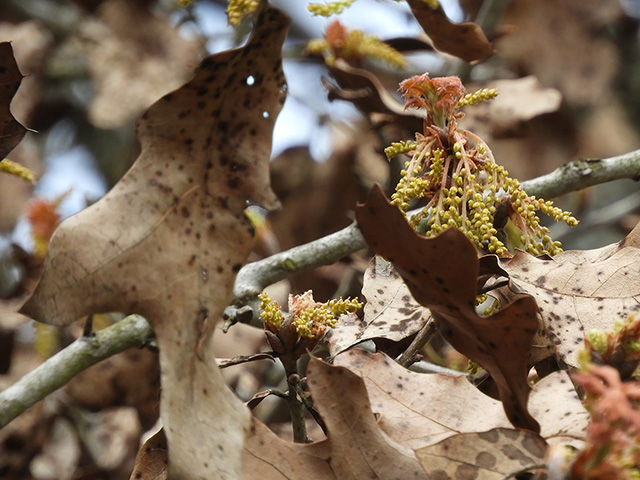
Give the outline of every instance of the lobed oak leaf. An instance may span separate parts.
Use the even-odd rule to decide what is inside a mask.
[[[546,257],[538,258],[520,251],[509,261],[501,265],[509,273],[511,285],[519,291],[529,294],[536,299],[544,325],[544,332],[540,342],[547,342],[555,347],[555,354],[570,366],[578,367],[577,355],[584,342],[585,334],[593,329],[610,330],[616,321],[624,322],[631,313],[640,311],[640,223],[622,242],[597,249],[585,251],[567,251],[550,258]]]
[[[468,62],[479,61],[489,57],[493,52],[493,47],[480,27],[472,22],[454,23],[449,20],[440,4],[433,8],[429,3],[422,0],[408,0],[409,5],[416,19],[438,50],[458,57]]]
[[[246,479],[253,478],[258,471],[262,480],[290,480],[301,478],[308,480],[338,480],[329,463],[331,452],[329,442],[325,440],[311,444],[298,444],[286,441],[279,437],[253,416],[250,434],[245,441],[243,465]]]
[[[394,441],[378,426],[362,378],[344,367],[330,365],[312,356],[307,371],[307,381],[315,406],[325,423],[330,450],[329,463],[336,477],[342,480],[369,478],[424,478],[424,472],[418,464],[412,451]]]
[[[571,445],[577,448],[582,447],[589,419],[589,415],[582,403],[574,385],[566,371],[557,371],[543,378],[534,385],[529,400],[528,407],[533,416],[541,423],[540,435],[552,446],[557,445]]]
[[[500,402],[483,394],[466,379],[463,373],[457,376],[440,374],[422,374],[409,371],[384,354],[370,354],[358,349],[353,349],[336,356],[335,364],[347,368],[364,379],[372,410],[378,419],[378,426],[395,441],[402,445],[415,450],[432,445],[455,434],[483,431],[498,427],[511,427]],[[479,416],[473,412],[483,412]]]
[[[398,208],[389,202],[379,187],[374,187],[369,193],[366,204],[357,207],[356,217],[363,235],[371,249],[391,262],[403,278],[415,299],[437,316],[441,333],[453,347],[486,369],[495,381],[507,415],[514,426],[538,432],[540,427],[527,410],[526,405],[530,388],[527,381],[528,365],[532,339],[538,328],[537,307],[532,297],[521,295],[490,317],[479,316],[474,309],[480,268],[476,249],[463,232],[455,229],[448,229],[436,237],[428,239],[416,233],[410,226]]]
[[[327,429],[327,438],[317,443],[302,445],[284,441],[255,419],[245,446],[244,464],[246,473],[259,471],[263,480],[279,480],[303,478],[311,480],[358,480],[364,478],[424,478],[424,471],[418,464],[412,451],[394,441],[379,427],[371,406],[363,380],[356,374],[343,367],[330,365],[312,356],[307,371],[307,382],[316,408],[322,417]]]
[[[162,388],[161,415],[169,444],[170,478],[241,478],[241,450],[251,417],[245,406],[226,387],[209,346],[213,326],[231,299],[235,276],[252,249],[251,225],[243,213],[249,200],[271,209],[278,203],[269,186],[268,168],[273,125],[285,99],[286,86],[282,68],[281,49],[290,20],[279,10],[265,6],[257,17],[251,37],[244,47],[209,56],[200,64],[192,81],[157,101],[138,121],[137,131],[141,146],[141,156],[115,187],[100,201],[61,224],[52,237],[41,281],[22,311],[34,318],[59,325],[67,324],[86,314],[105,311],[136,312],[150,319],[159,344]]]
[[[11,102],[19,87],[23,77],[19,70],[15,60],[10,42],[2,42],[0,45],[0,162],[20,143],[26,132],[28,130],[16,120],[11,113],[10,108]]]

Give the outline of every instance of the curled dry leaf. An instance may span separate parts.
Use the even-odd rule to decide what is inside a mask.
[[[19,70],[15,60],[10,42],[2,42],[0,45],[0,162],[20,143],[26,132],[28,130],[16,120],[11,113],[10,108],[11,102],[19,87],[23,77]]]
[[[421,130],[423,117],[418,111],[404,109],[402,104],[394,98],[375,75],[366,70],[353,67],[342,59],[338,59],[328,69],[340,86],[336,87],[325,80],[324,85],[329,92],[329,100],[338,99],[351,102],[362,111],[370,114],[377,113],[392,116],[395,122],[400,122],[409,130],[413,132]]]
[[[468,479],[483,480],[499,480],[508,474],[520,471],[525,468],[543,464],[547,446],[545,441],[535,433],[526,431],[500,428],[480,433],[464,433],[453,436],[435,445],[418,450],[416,454],[427,472],[429,479],[447,479],[464,480]]]
[[[257,18],[252,35],[246,46],[208,57],[200,65],[193,80],[156,102],[142,117],[137,127],[142,153],[130,170],[102,200],[61,224],[53,236],[45,262],[43,276],[33,296],[22,309],[33,318],[61,325],[90,313],[107,311],[136,312],[148,318],[156,334],[160,349],[162,393],[161,414],[170,447],[170,478],[239,478],[241,474],[241,453],[245,430],[249,428],[250,413],[225,386],[208,343],[213,326],[230,300],[234,278],[252,249],[251,225],[243,213],[248,200],[272,209],[278,203],[269,186],[268,168],[273,125],[285,99],[286,86],[281,64],[281,47],[290,21],[277,9],[265,7]]]
[[[493,52],[493,47],[479,26],[470,22],[466,22],[458,24],[451,22],[440,5],[435,8],[431,7],[430,3],[422,0],[408,0],[409,5],[418,22],[432,41],[436,49],[458,57],[468,62],[479,61],[489,57]]]
[[[134,467],[129,480],[168,480],[168,470],[167,466],[168,462],[167,439],[163,429],[161,429],[148,439],[141,447],[136,457]]]
[[[441,333],[453,347],[486,369],[495,381],[507,415],[514,426],[539,432],[539,425],[528,412],[526,406],[530,388],[527,381],[528,364],[533,336],[538,329],[537,309],[534,299],[528,296],[519,296],[491,317],[480,317],[474,309],[480,270],[476,249],[463,232],[455,229],[448,229],[436,237],[428,239],[416,233],[410,226],[398,208],[389,202],[379,187],[374,187],[370,192],[366,203],[357,207],[356,216],[362,232],[370,248],[390,261],[403,278],[415,299],[437,315]]]
[[[616,321],[624,322],[630,314],[640,311],[640,223],[622,242],[598,249],[586,251],[568,251],[558,254],[551,259],[535,257],[520,251],[509,261],[501,265],[509,273],[511,283],[515,289],[530,294],[536,299],[544,324],[546,340],[555,346],[555,353],[569,365],[578,367],[577,355],[584,342],[585,334],[593,329],[610,330]]]
[[[364,308],[364,317],[362,321],[354,314],[340,316],[336,328],[328,331],[324,340],[328,346],[330,354],[334,356],[358,343],[369,339],[382,338],[397,342],[417,333],[424,326],[430,315],[429,310],[416,302],[400,276],[394,269],[392,265],[380,257],[375,256],[370,262],[364,274],[362,293],[367,301]]]

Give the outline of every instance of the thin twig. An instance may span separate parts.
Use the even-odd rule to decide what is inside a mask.
[[[430,316],[426,323],[416,335],[411,343],[407,348],[396,360],[399,364],[407,368],[418,360],[417,355],[436,332],[435,322],[433,320],[433,316]]]
[[[143,346],[153,338],[153,332],[148,322],[142,317],[138,315],[131,315],[111,326],[97,332],[91,337],[83,336],[24,376],[14,384],[0,393],[0,428],[5,426],[24,411],[62,386],[83,370],[105,359],[130,348]]]
[[[522,188],[530,195],[547,198],[553,198],[563,194],[619,179],[627,179],[640,180],[640,149],[625,154],[605,159],[577,159],[562,166],[550,173],[522,183]]]
[[[233,304],[225,310],[224,316],[227,321],[223,330],[238,320],[238,309],[248,306],[252,308],[254,314],[247,317],[257,321],[257,314],[259,310],[259,302],[257,298],[264,288],[280,280],[291,277],[297,273],[325,265],[329,265],[350,254],[366,247],[366,243],[357,225],[354,223],[339,231],[311,242],[271,256],[262,260],[245,265],[238,273],[234,287],[234,294],[235,298]]]

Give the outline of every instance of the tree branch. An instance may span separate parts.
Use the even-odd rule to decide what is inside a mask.
[[[50,393],[61,387],[81,371],[102,360],[129,348],[142,346],[153,337],[152,329],[143,317],[136,315],[131,315],[116,324],[96,333],[95,337],[81,338],[48,360],[10,387],[0,393],[0,428]],[[259,310],[257,296],[266,286],[305,270],[332,263],[356,251],[366,247],[366,243],[355,223],[342,230],[312,242],[246,265],[239,272],[234,286],[235,303],[225,310],[226,327],[238,320],[238,312],[244,310],[246,319],[256,317]],[[575,160],[547,175],[522,183],[522,187],[528,194],[548,198],[590,186],[622,178],[640,179],[640,149],[621,156],[599,160]]]
[[[0,393],[0,429],[6,425],[24,411],[71,380],[77,374],[100,361],[133,347],[140,347],[149,342],[153,337],[153,332],[148,322],[142,317],[138,315],[131,315],[116,323],[95,333],[95,336],[80,338],[64,349],[44,362],[32,371],[28,373],[14,384]]]
[[[223,327],[224,332],[237,321],[257,324],[258,301],[257,296],[266,287],[278,281],[300,272],[320,266],[331,264],[352,253],[366,247],[366,243],[355,223],[342,230],[322,238],[246,265],[239,271],[234,288],[234,302],[225,311],[224,317],[226,321]],[[626,154],[606,159],[579,159],[568,163],[548,174],[534,179],[522,182],[521,186],[528,194],[548,199],[577,190],[618,179],[629,178],[640,181],[640,149]]]
[[[640,180],[640,150],[636,150],[619,156],[603,159],[577,159],[562,166],[548,174],[522,183],[522,188],[530,195],[547,198],[553,198],[563,194],[619,179],[627,179]]]
[[[226,321],[222,330],[226,331],[230,326],[238,321],[249,323],[257,317],[254,313],[259,311],[259,302],[256,297],[269,285],[303,271],[334,263],[340,259],[354,252],[366,247],[366,243],[357,225],[354,223],[339,231],[309,243],[292,248],[288,250],[246,265],[238,273],[234,287],[234,303],[225,310],[224,317]]]

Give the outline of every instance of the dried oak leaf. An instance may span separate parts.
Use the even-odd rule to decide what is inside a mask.
[[[343,366],[362,377],[365,383],[373,411],[378,417],[378,424],[383,431],[400,444],[416,450],[436,443],[455,434],[481,432],[494,428],[511,427],[499,402],[485,395],[467,381],[462,373],[458,376],[439,374],[419,374],[407,370],[383,354],[370,354],[356,348],[336,356],[335,365]],[[589,418],[567,373],[563,371],[553,373],[535,384],[529,398],[529,409],[541,425],[541,436],[550,443],[572,444],[577,447],[583,445],[579,438],[584,438]],[[468,408],[473,404],[473,412]],[[475,415],[478,410],[483,415]]]
[[[330,73],[340,86],[331,85],[328,81],[323,79],[323,84],[328,91],[330,100],[338,99],[351,102],[362,111],[368,114],[381,114],[393,118],[393,122],[399,122],[411,132],[419,131],[422,127],[423,118],[418,111],[404,109],[402,104],[394,98],[375,75],[366,70],[353,67],[341,59],[337,59],[329,69]]]
[[[522,124],[541,115],[558,111],[562,98],[561,93],[555,89],[544,87],[534,75],[518,79],[507,79],[491,81],[486,87],[497,89],[499,96],[490,102],[484,102],[473,107],[465,109],[465,115],[460,121],[460,126],[483,138],[490,137],[495,138],[508,136],[522,129]]]
[[[416,454],[427,472],[429,479],[451,479],[500,480],[508,474],[520,471],[525,468],[542,464],[547,447],[545,441],[537,434],[528,431],[498,428],[480,433],[463,433],[450,437],[435,445],[418,450]]]
[[[244,456],[243,463],[246,479],[255,478],[257,471],[261,480],[290,480],[300,478],[307,480],[337,480],[342,477],[336,476],[328,462],[331,454],[330,445],[327,440],[311,444],[298,444],[285,441],[254,417],[252,417],[251,435],[247,437],[244,448]]]
[[[10,104],[19,87],[23,77],[19,70],[15,60],[10,42],[1,42],[0,47],[0,162],[20,143],[26,132],[28,130],[18,122],[13,116],[10,110]]]
[[[323,341],[327,344],[330,354],[334,356],[360,342],[371,339],[380,338],[397,342],[417,333],[424,326],[430,315],[429,310],[416,302],[398,273],[393,269],[392,265],[376,255],[370,262],[364,274],[362,293],[366,299],[363,321],[354,314],[340,316],[336,328],[327,332]]]
[[[489,57],[493,52],[493,47],[479,26],[471,22],[466,22],[458,24],[451,22],[439,3],[436,8],[432,8],[429,3],[422,0],[407,0],[410,7],[416,19],[438,50],[458,57],[468,62],[479,61]]]
[[[455,229],[449,229],[436,237],[428,239],[418,234],[411,228],[398,208],[389,202],[378,185],[371,190],[365,204],[357,207],[356,217],[363,235],[371,249],[391,262],[403,278],[415,299],[437,315],[441,333],[453,347],[486,369],[495,381],[508,418],[514,426],[538,432],[540,427],[527,410],[526,405],[530,389],[527,380],[528,364],[533,336],[538,331],[537,307],[532,297],[522,295],[490,317],[481,317],[474,311],[480,268],[476,249],[463,233]]]
[[[170,478],[240,478],[242,441],[250,422],[250,413],[225,386],[209,345],[213,326],[230,300],[235,276],[252,249],[251,225],[243,213],[249,200],[270,208],[278,204],[270,189],[268,170],[273,125],[285,99],[286,86],[281,64],[281,48],[290,21],[277,9],[265,7],[257,18],[252,35],[244,47],[207,57],[197,69],[193,80],[156,102],[142,117],[137,127],[142,153],[130,170],[102,200],[62,223],[52,238],[41,280],[31,299],[23,307],[24,314],[61,326],[86,314],[105,311],[136,312],[150,319],[159,343],[162,387],[161,414],[170,447]]]
[[[259,471],[262,480],[280,480],[302,478],[313,480],[359,480],[365,478],[424,478],[424,471],[417,463],[413,451],[397,443],[379,428],[369,400],[364,382],[359,376],[343,367],[330,365],[312,356],[307,371],[307,382],[316,408],[322,417],[327,429],[327,439],[308,445],[297,445],[278,438],[256,419],[245,445],[245,471],[253,473]]]
[[[569,365],[577,367],[577,354],[584,342],[585,333],[593,329],[610,330],[617,321],[624,321],[630,314],[640,311],[640,223],[622,242],[597,249],[584,251],[568,251],[558,254],[551,259],[535,257],[520,251],[509,261],[501,265],[509,274],[513,288],[533,296],[538,304],[545,328],[544,336],[539,342],[546,340],[555,346],[555,353]]]
[[[500,402],[483,394],[467,380],[462,372],[458,376],[439,374],[421,374],[409,371],[384,354],[370,354],[358,349],[353,349],[337,356],[334,363],[344,367],[363,378],[371,404],[371,408],[378,419],[378,426],[395,441],[404,446],[414,450],[434,444],[455,434],[483,431],[498,427],[511,427]],[[483,413],[477,416],[474,411]],[[469,407],[473,404],[473,412]]]
[[[325,422],[327,429],[327,440],[330,444],[331,455],[329,462],[338,479],[387,478],[423,478],[424,474],[422,469],[418,464],[411,450],[398,444],[381,430],[372,411],[366,388],[362,378],[344,367],[330,365],[312,356],[308,365],[307,376],[308,384],[315,406]]]
[[[528,405],[530,412],[541,423],[541,430],[540,435],[552,446],[558,444],[571,445],[577,448],[582,447],[590,417],[578,395],[574,385],[566,371],[562,370],[553,373],[545,377],[533,386]]]
[[[134,468],[130,476],[130,480],[168,480],[168,461],[167,440],[163,429],[161,429],[148,439],[142,446],[136,456]]]

